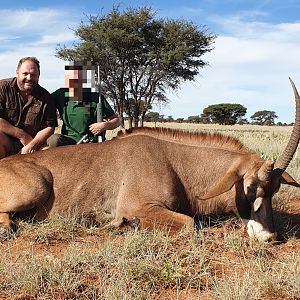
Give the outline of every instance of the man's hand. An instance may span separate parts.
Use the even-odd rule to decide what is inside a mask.
[[[26,145],[22,148],[20,153],[23,154],[31,153],[35,151],[36,149],[34,147],[34,145],[33,145],[29,143],[29,144]]]
[[[19,137],[20,141],[23,145],[24,146],[21,150],[21,154],[31,153],[42,149],[46,149],[46,144],[47,138],[51,136],[54,132],[54,128],[52,127],[46,127],[38,132],[34,138],[33,138],[27,133],[23,131],[23,132]]]
[[[99,123],[94,123],[89,126],[89,130],[95,135],[98,135],[103,132],[107,129],[107,122],[97,122]]]

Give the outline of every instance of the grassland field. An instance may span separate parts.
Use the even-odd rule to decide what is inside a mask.
[[[172,236],[160,231],[151,232],[136,230],[104,230],[102,225],[107,224],[106,216],[100,214],[98,220],[101,226],[90,226],[89,221],[83,218],[79,221],[72,216],[66,219],[57,216],[55,220],[35,224],[20,221],[19,230],[14,237],[0,242],[0,299],[16,299],[20,300],[49,299],[157,300],[165,299],[200,300],[300,300],[300,189],[283,186],[273,199],[275,224],[279,235],[279,241],[274,243],[262,243],[248,238],[240,221],[234,217],[211,217],[204,220],[204,228],[193,232],[184,230]],[[288,141],[292,127],[240,125],[228,126],[173,123],[145,123],[146,126],[157,127],[162,126],[187,130],[217,132],[234,136],[240,140],[250,149],[263,157],[276,160]],[[300,153],[299,148],[287,170],[299,183],[300,179]],[[118,130],[108,133],[108,139],[114,137]]]

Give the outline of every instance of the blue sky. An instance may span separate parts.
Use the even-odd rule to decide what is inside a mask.
[[[214,50],[203,57],[210,65],[201,71],[195,82],[183,83],[179,91],[167,93],[170,103],[165,107],[157,107],[155,110],[166,116],[177,118],[200,114],[207,105],[227,102],[243,104],[248,110],[247,117],[259,110],[274,110],[279,117],[277,121],[291,123],[294,118],[294,99],[287,77],[291,76],[300,89],[300,0],[294,0],[189,0],[181,1],[177,0],[117,1],[81,1],[75,0],[53,1],[36,1],[24,2],[0,0],[0,78],[14,77],[17,61],[23,56],[37,56],[41,63],[41,74],[40,83],[51,92],[63,85],[64,62],[55,57],[55,50],[58,44],[71,44],[75,39],[72,29],[76,28],[81,21],[87,22],[87,15],[105,14],[115,5],[119,4],[121,10],[130,7],[150,6],[157,12],[157,16],[166,18],[190,20],[199,25],[206,25],[209,31],[217,36]]]

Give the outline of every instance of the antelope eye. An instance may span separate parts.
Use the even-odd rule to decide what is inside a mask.
[[[247,187],[247,191],[246,195],[248,200],[252,202],[254,202],[256,198],[256,188],[253,186],[251,185]]]

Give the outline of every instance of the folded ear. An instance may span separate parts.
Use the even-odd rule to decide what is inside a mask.
[[[205,195],[199,196],[200,200],[205,200],[222,194],[230,190],[233,186],[233,185],[242,177],[237,174],[236,170],[230,170],[225,173],[225,174],[216,184],[207,190],[204,194]]]
[[[296,182],[296,181],[291,175],[286,172],[283,172],[281,176],[280,181],[283,184],[285,184],[297,187],[300,187],[300,184]]]

